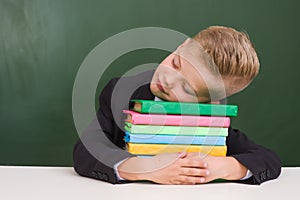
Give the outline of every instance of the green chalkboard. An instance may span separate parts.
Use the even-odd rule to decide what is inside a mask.
[[[255,141],[272,149],[279,154],[285,166],[300,166],[300,158],[297,154],[300,138],[298,124],[300,105],[297,101],[300,96],[299,64],[300,30],[298,23],[300,2],[295,0],[278,1],[242,0],[163,0],[151,0],[147,1],[135,0],[35,0],[0,0],[0,165],[27,165],[72,166],[72,147],[78,137],[72,117],[72,91],[76,73],[87,54],[97,45],[109,37],[126,30],[139,27],[162,27],[175,30],[190,36],[211,25],[223,25],[246,31],[250,36],[257,49],[261,63],[261,73],[246,91],[229,98],[230,103],[239,105],[239,116],[232,121],[233,126],[244,131]],[[161,50],[151,49],[144,49],[127,53],[113,62],[101,78],[98,88],[98,94],[110,78],[123,74],[134,66],[146,63],[158,63],[169,53]]]

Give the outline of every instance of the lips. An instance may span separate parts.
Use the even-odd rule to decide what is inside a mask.
[[[156,84],[158,88],[161,92],[166,93],[162,84],[161,83],[161,82],[158,77],[157,82]]]

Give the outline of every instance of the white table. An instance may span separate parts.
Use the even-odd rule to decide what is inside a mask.
[[[179,186],[171,185],[161,185],[150,183],[136,183],[115,185],[83,177],[77,175],[71,167],[28,167],[0,166],[0,200],[59,200],[63,199],[70,200],[91,200],[95,199],[99,200],[103,199],[136,200],[134,199],[143,200],[175,199],[188,200],[212,200],[216,199],[221,200],[235,200],[281,199],[300,199],[300,168],[283,168],[281,176],[276,180],[269,181],[259,186],[231,183],[213,183],[202,185],[183,185]]]

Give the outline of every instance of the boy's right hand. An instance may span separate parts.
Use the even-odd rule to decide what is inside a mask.
[[[162,154],[154,156],[150,158],[138,158],[136,157],[130,158],[122,163],[118,168],[119,176],[127,180],[147,180],[162,184],[194,184],[201,183],[205,182],[205,177],[208,176],[209,172],[207,168],[207,164],[200,157],[196,155],[187,157],[187,152],[182,152],[183,153]]]

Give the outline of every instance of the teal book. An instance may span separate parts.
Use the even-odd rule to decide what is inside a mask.
[[[180,102],[157,101],[149,100],[133,100],[131,101],[135,103],[134,104],[133,110],[137,112],[143,113],[160,114],[170,114],[193,115],[198,115],[221,116],[228,116],[233,117],[237,116],[238,112],[238,106],[236,105],[209,104],[198,103]]]
[[[128,122],[125,122],[125,130],[128,132],[135,134],[148,134],[169,135],[174,135],[205,136],[224,136],[224,137],[228,136],[228,128],[220,127],[203,127],[183,126],[166,126],[146,125],[138,125],[132,124]]]
[[[226,144],[226,137],[222,136],[198,136],[178,135],[168,135],[148,134],[133,134],[129,132],[126,132],[124,137],[124,141],[128,143],[128,142],[132,143],[153,144],[183,144],[202,145],[221,146],[225,146]]]

